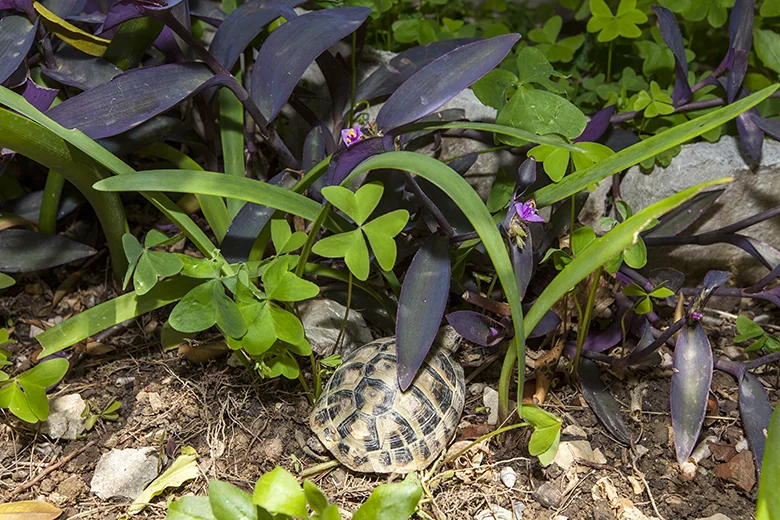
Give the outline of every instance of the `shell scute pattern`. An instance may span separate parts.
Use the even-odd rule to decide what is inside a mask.
[[[312,414],[310,422],[312,428],[326,447],[346,466],[357,471],[384,473],[394,472],[403,473],[422,469],[432,463],[454,434],[465,402],[465,382],[462,368],[444,348],[434,347],[409,390],[401,392],[398,383],[395,338],[384,338],[365,345],[349,354],[328,382]]]

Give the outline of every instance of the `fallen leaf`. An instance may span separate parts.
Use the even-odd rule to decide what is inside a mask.
[[[194,448],[187,446],[182,446],[182,453],[165,472],[153,481],[147,487],[135,500],[128,510],[128,514],[135,514],[139,512],[156,496],[160,494],[167,488],[173,488],[181,486],[184,482],[197,478],[200,474],[196,460],[198,455]]]
[[[30,501],[23,501],[0,504],[0,520],[53,520],[57,518],[62,514],[62,510],[51,504],[40,501],[28,500]]]
[[[748,493],[753,488],[756,482],[756,471],[752,454],[748,449],[739,453],[728,462],[718,465],[715,469],[715,474],[719,477],[734,483]]]

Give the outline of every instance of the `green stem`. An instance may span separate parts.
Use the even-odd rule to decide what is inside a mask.
[[[335,344],[335,351],[338,352],[340,343],[343,339],[346,327],[351,306],[353,283],[353,275],[351,271],[349,271],[349,278],[347,290],[347,298],[345,314]]]
[[[590,327],[590,322],[595,301],[597,290],[601,277],[603,266],[600,266],[596,271],[590,290],[586,306],[584,310],[584,316],[582,312],[579,313],[580,320],[577,341],[577,348],[573,363],[574,374],[578,374],[578,368],[582,349]]]
[[[321,227],[326,219],[332,205],[328,202],[322,208],[312,226],[306,241],[302,249],[295,272],[296,276],[301,277],[303,276],[307,261],[314,243]]]
[[[63,187],[66,178],[51,169],[48,173],[43,195],[40,208],[39,221],[39,228],[40,232],[50,234],[56,233],[56,225],[59,205]]]
[[[614,39],[609,44],[608,57],[607,72],[606,81],[608,84],[611,80],[612,59],[613,53]]]
[[[306,396],[312,406],[315,404],[315,398],[306,382],[302,372],[299,368],[298,373],[298,378],[301,384],[304,389]],[[297,363],[294,357],[287,351],[287,356],[291,358],[297,367]]]

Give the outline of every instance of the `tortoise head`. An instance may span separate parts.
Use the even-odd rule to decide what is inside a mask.
[[[457,333],[453,327],[449,325],[446,325],[440,328],[434,341],[434,344],[451,353],[454,353],[459,347],[463,339],[461,335]]]

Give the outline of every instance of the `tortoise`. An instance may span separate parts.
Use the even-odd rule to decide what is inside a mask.
[[[432,463],[453,437],[465,404],[465,385],[463,368],[451,356],[458,343],[448,345],[446,341],[438,341],[431,350],[409,389],[402,393],[397,381],[396,337],[389,337],[376,340],[360,347],[348,354],[325,386],[310,418],[310,426],[325,446],[343,464],[354,471],[380,473],[405,473],[423,469]]]

